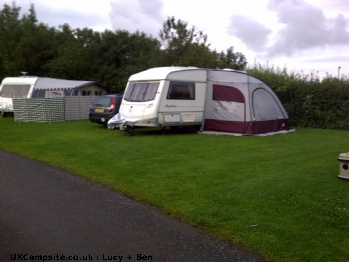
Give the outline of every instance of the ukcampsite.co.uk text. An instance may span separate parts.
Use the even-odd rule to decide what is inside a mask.
[[[153,261],[153,255],[145,255],[141,254],[131,255],[123,256],[125,255],[109,255],[105,254],[99,255],[81,255],[83,256],[75,255],[61,255],[57,254],[49,255],[40,255],[24,254],[15,254],[11,254],[11,261],[43,261],[41,262],[49,261],[120,261],[118,262],[127,261]]]

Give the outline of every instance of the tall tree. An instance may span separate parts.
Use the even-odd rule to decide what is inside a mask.
[[[226,50],[226,52],[220,52],[218,56],[218,68],[228,68],[236,70],[244,70],[246,67],[247,63],[246,58],[242,53],[238,52],[235,53],[233,47],[231,47]]]
[[[83,28],[85,29],[71,29],[68,24],[64,24],[59,32],[57,37],[60,44],[58,48],[58,55],[48,63],[48,69],[51,76],[69,79],[80,80],[84,79],[89,80],[94,78],[98,71],[101,61],[98,51],[99,51],[100,39],[100,34],[95,32],[91,29]]]
[[[217,53],[216,50],[211,50],[210,46],[207,42],[207,35],[202,32],[204,31],[197,31],[194,27],[188,28],[188,24],[181,20],[177,20],[173,17],[169,17],[163,24],[163,28],[160,32],[160,36],[165,50],[167,62],[169,65],[188,66],[192,66],[212,68],[230,68],[238,70],[242,70],[245,69],[247,63],[244,55],[238,52],[236,54],[233,47],[228,48],[226,52]]]
[[[196,31],[195,27],[188,29],[188,23],[182,20],[176,20],[175,17],[168,17],[166,21],[163,23],[163,27],[160,33],[160,37],[163,42],[164,47],[167,49],[176,49],[181,48],[188,46],[193,43],[198,43],[206,44],[207,40],[207,36],[201,31]]]
[[[5,74],[11,75],[15,75],[19,74],[18,68],[16,66],[16,48],[23,34],[23,30],[21,22],[19,18],[20,8],[19,6],[18,8],[14,2],[11,6],[5,4],[0,12],[0,60],[2,64],[3,72]]]
[[[158,66],[161,61],[161,55],[160,44],[157,39],[149,37],[144,33],[138,32],[132,34],[126,31],[120,30],[115,32],[115,33],[108,30],[101,34],[101,38],[100,53],[102,57],[103,63],[100,68],[98,78],[103,79],[103,83],[106,83],[114,92],[119,92],[124,90],[128,77],[132,74],[146,69],[150,67]]]
[[[56,33],[55,28],[49,28],[45,25],[37,21],[34,5],[31,5],[28,13],[19,18],[20,8],[14,3],[10,6],[5,4],[0,12],[0,40],[0,60],[2,64],[1,68],[4,76],[15,76],[20,74],[20,72],[25,71],[32,75],[46,75],[46,63],[56,55],[57,48],[55,39]]]
[[[34,74],[40,76],[44,76],[48,73],[46,67],[48,62],[56,56],[58,47],[57,45],[56,38],[57,33],[54,28],[50,28],[42,23],[38,23],[35,12],[34,5],[31,5],[28,15],[23,15],[21,20],[23,31],[23,33],[16,50],[16,59],[17,63],[16,67],[22,71],[26,71],[30,74]]]
[[[181,20],[177,20],[173,17],[169,17],[163,24],[163,28],[160,32],[160,36],[165,50],[167,63],[170,65],[206,67],[213,64],[216,58],[212,51],[209,48],[210,44],[207,44],[207,35],[201,31],[197,31],[194,27],[188,28],[188,24]],[[207,59],[202,59],[203,56]]]

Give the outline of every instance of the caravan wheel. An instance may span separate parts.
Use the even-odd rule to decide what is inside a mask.
[[[130,126],[126,125],[123,130],[124,130],[125,134],[125,135],[132,136],[134,135],[134,128]]]

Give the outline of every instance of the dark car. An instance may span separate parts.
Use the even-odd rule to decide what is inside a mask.
[[[120,105],[123,97],[123,94],[108,94],[110,95],[106,95],[98,96],[90,107],[89,121],[97,123],[107,126],[108,121],[115,115],[119,112]]]

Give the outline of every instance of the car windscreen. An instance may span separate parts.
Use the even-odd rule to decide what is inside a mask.
[[[159,86],[159,82],[140,82],[138,83],[130,83],[128,87],[124,96],[124,100],[132,102],[143,102],[150,101],[154,100]]]
[[[30,89],[31,86],[29,85],[12,85],[4,84],[1,91],[0,95],[1,97],[14,98],[26,98]]]
[[[98,97],[93,104],[93,105],[103,107],[109,107],[111,103],[111,99],[113,98],[110,97]]]

